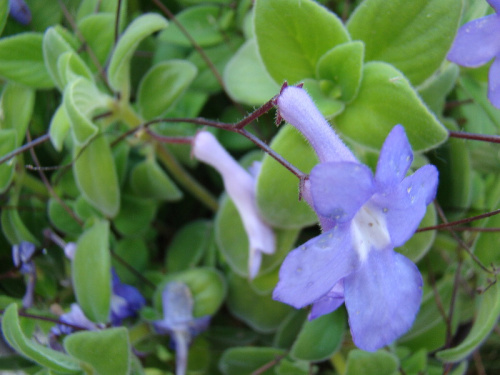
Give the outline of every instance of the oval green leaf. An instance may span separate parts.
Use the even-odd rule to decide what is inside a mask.
[[[398,373],[399,361],[397,357],[393,354],[383,350],[380,350],[376,352],[367,352],[356,349],[349,352],[346,367],[345,375],[363,375],[367,374],[374,375],[393,375]]]
[[[130,176],[130,184],[133,191],[139,196],[146,198],[169,201],[175,201],[181,199],[183,195],[182,193],[162,168],[157,163],[154,158],[148,158],[134,167]]]
[[[63,147],[66,138],[71,128],[69,119],[63,104],[61,104],[57,109],[54,114],[51,120],[49,127],[49,134],[51,142],[54,147],[57,151],[61,151]]]
[[[347,23],[347,27],[353,39],[364,41],[366,48],[365,61],[384,61],[392,64],[406,75],[413,85],[418,85],[428,78],[441,64],[450,48],[459,25],[463,4],[463,0],[438,0],[418,1],[394,0],[389,2],[385,0],[365,0],[354,12]]]
[[[357,96],[335,120],[339,130],[350,139],[367,147],[380,149],[386,137],[396,124],[400,124],[404,126],[406,133],[414,151],[424,151],[436,147],[447,139],[448,131],[428,109],[402,73],[387,63],[377,62],[365,63],[361,85]]]
[[[0,155],[6,155],[10,153],[16,149],[17,145],[17,135],[15,129],[0,129]],[[16,158],[15,157],[11,159],[4,163],[0,164],[0,193],[5,192],[9,187],[11,183],[14,176],[14,170]]]
[[[250,375],[254,374],[265,365],[272,362],[285,355],[285,351],[277,348],[261,347],[235,347],[225,351],[219,362],[219,367],[224,375]],[[258,371],[259,375],[273,375],[275,374],[272,368],[264,372]]]
[[[33,89],[10,81],[4,88],[2,94],[0,108],[2,115],[0,121],[0,128],[7,129],[14,129],[16,132],[16,147],[20,147],[26,135],[26,131],[31,120],[34,108],[35,100],[35,93]],[[6,154],[0,153],[1,156]]]
[[[256,0],[255,5],[255,12],[254,21],[256,38],[260,55],[267,70],[273,79],[279,84],[287,81],[293,84],[305,78],[315,78],[316,65],[322,55],[335,46],[350,40],[349,36],[341,21],[336,15],[312,0]]]
[[[106,221],[96,221],[94,225],[85,231],[78,240],[77,247],[72,264],[72,277],[76,298],[86,317],[92,321],[98,323],[108,323],[111,304],[111,260],[109,248],[109,223]]]

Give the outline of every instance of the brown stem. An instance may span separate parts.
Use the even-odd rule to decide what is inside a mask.
[[[416,231],[417,232],[422,232],[432,230],[437,230],[441,229],[454,227],[463,224],[471,222],[489,217],[499,214],[500,214],[500,209],[499,209],[487,213],[478,215],[463,219],[451,222],[446,222],[438,225],[421,228]]]
[[[11,159],[17,155],[22,153],[32,148],[49,140],[50,138],[49,134],[46,134],[42,136],[31,141],[11,152],[7,154],[0,158],[0,164],[2,164],[7,161]]]
[[[500,143],[500,136],[496,135],[486,135],[470,133],[465,132],[449,131],[449,136],[452,137],[456,138],[472,140],[489,142],[494,143]]]

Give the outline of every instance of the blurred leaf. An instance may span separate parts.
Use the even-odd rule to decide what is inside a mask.
[[[257,184],[257,200],[260,211],[264,219],[274,226],[282,228],[299,228],[314,224],[317,220],[315,213],[304,200],[299,201],[299,179],[273,158],[266,154],[263,160]],[[313,166],[318,163],[315,153],[299,132],[290,125],[285,125],[273,139],[270,146],[292,164],[305,173],[309,173]]]
[[[141,273],[145,271],[149,260],[149,255],[148,248],[144,239],[140,237],[125,237],[117,243],[114,252],[117,255],[129,265],[131,265],[135,271]],[[115,258],[113,258],[112,263],[122,283],[129,284],[137,283],[137,275],[131,272],[128,267],[127,267]]]
[[[308,362],[302,361],[297,362],[293,362],[285,358],[281,360],[275,370],[276,375],[305,375],[316,374],[316,370],[310,368],[310,364]]]
[[[339,86],[341,94],[340,99],[345,102],[351,101],[357,94],[362,77],[362,72],[364,56],[364,43],[357,41],[338,45],[328,51],[320,58],[316,67],[316,74],[318,79],[332,81],[334,85]]]
[[[463,6],[463,0],[438,0],[418,1],[396,0],[389,2],[382,0],[367,0],[357,7],[347,23],[347,27],[353,39],[364,41],[366,48],[365,61],[382,61],[390,63],[405,74],[414,85],[418,85],[430,76],[442,63],[454,39],[459,23]]]
[[[48,202],[48,217],[52,225],[57,229],[65,234],[76,235],[82,233],[82,228],[79,224],[66,210],[56,199],[50,198]],[[73,202],[69,201],[65,201],[66,205],[71,209],[73,209]]]
[[[151,223],[155,217],[157,209],[157,203],[151,200],[128,194],[122,194],[120,209],[114,220],[114,225],[119,232],[124,235],[134,235],[134,236],[143,234],[151,225]]]
[[[462,361],[468,357],[471,353],[475,351],[488,336],[496,324],[500,315],[500,282],[495,282],[480,298],[479,305],[477,309],[477,314],[472,328],[465,340],[456,347],[450,349],[446,349],[436,353],[436,357],[444,362],[452,362],[454,363]]]
[[[447,96],[455,86],[459,72],[458,66],[454,64],[450,64],[421,85],[418,89],[418,93],[430,109],[438,116],[443,114],[445,107],[445,101]]]
[[[98,323],[108,323],[111,304],[111,263],[109,247],[109,222],[102,220],[96,221],[94,225],[85,231],[78,239],[77,246],[72,263],[72,277],[76,298],[86,317],[92,321]]]
[[[2,319],[2,332],[5,338],[8,342],[17,352],[43,366],[62,374],[71,374],[80,373],[81,369],[77,361],[71,357],[58,351],[50,349],[26,337],[21,329],[18,316],[16,304],[12,303],[4,311]]]
[[[164,286],[169,282],[174,281],[178,281],[186,284],[189,288],[194,299],[193,317],[198,318],[204,316],[215,314],[225,300],[227,287],[224,278],[220,272],[215,269],[206,267],[207,268],[196,268],[175,273],[168,274],[163,280],[157,289],[154,299],[155,306],[160,310],[162,294]]]
[[[26,32],[0,39],[0,76],[4,77],[9,80],[35,88],[43,89],[52,88],[54,84],[45,66],[42,50],[42,42],[43,36],[39,33],[34,33]]]
[[[26,135],[26,131],[31,120],[35,102],[35,93],[33,89],[13,82],[10,82],[4,87],[1,98],[0,110],[2,114],[0,118],[0,128],[7,129],[14,129],[16,132],[16,148],[21,146]],[[4,155],[2,152],[0,155]]]
[[[15,129],[0,129],[0,155],[6,155],[15,150],[17,146],[17,135]],[[13,179],[14,175],[14,169],[16,162],[16,157],[11,159],[0,165],[0,193],[4,193],[9,187]]]
[[[132,170],[130,176],[130,184],[133,191],[139,196],[150,199],[173,201],[181,199],[183,195],[182,193],[162,168],[159,166],[154,158],[147,158],[147,159],[137,164]]]
[[[248,281],[238,276],[234,273],[230,273],[228,278],[229,290],[227,301],[228,307],[232,314],[242,320],[256,331],[264,333],[274,332],[283,320],[293,309],[291,306],[272,300],[270,295],[259,295],[252,289]]]
[[[353,349],[348,355],[345,375],[363,375],[367,374],[374,375],[394,375],[399,374],[398,367],[399,369],[399,362],[397,357],[387,351],[381,350],[374,352],[367,352],[357,349]]]
[[[36,237],[31,233],[22,220],[17,209],[15,208],[18,204],[18,199],[14,197],[8,201],[7,206],[12,208],[1,210],[1,220],[0,220],[2,231],[7,239],[12,245],[21,243],[23,241],[31,242],[38,246],[40,244]]]
[[[219,362],[219,368],[224,375],[254,375],[256,370],[261,369],[264,365],[275,362],[276,360],[285,355],[285,351],[280,349],[264,347],[237,347],[228,349],[224,352]],[[259,371],[259,375],[273,375],[275,374],[272,367],[263,372]]]
[[[73,170],[77,185],[84,198],[98,210],[108,217],[114,217],[119,212],[120,204],[120,192],[116,170],[109,144],[104,136],[97,136],[84,147],[75,147]]]
[[[130,93],[130,64],[132,57],[140,42],[148,36],[168,26],[167,21],[158,14],[150,13],[141,15],[132,22],[121,36],[111,56],[108,68],[108,80],[112,89],[121,93],[124,100],[128,100]]]
[[[64,146],[64,142],[71,128],[69,119],[63,104],[61,104],[56,110],[53,115],[49,127],[49,134],[51,142],[55,149],[60,152]]]
[[[228,7],[222,7],[214,5],[201,5],[188,8],[176,15],[177,20],[187,31],[200,47],[209,47],[224,42],[224,31],[229,27],[229,21],[234,17],[234,12]],[[172,24],[169,28],[160,33],[159,38],[162,41],[171,43],[187,47],[192,47],[192,43],[176,25]]]
[[[319,317],[313,320],[306,320],[293,345],[290,352],[290,355],[293,359],[317,362],[327,359],[340,348],[344,336],[346,319],[345,313],[343,309],[337,309],[336,311]]]
[[[62,86],[66,87],[65,86],[72,81],[80,77],[84,78],[92,83],[94,79],[92,72],[83,61],[76,53],[72,51],[68,51],[61,54],[57,61],[57,66]]]
[[[60,4],[57,0],[47,0],[43,1],[33,0],[25,0],[31,12],[32,18],[31,17],[30,27],[33,31],[44,32],[48,28],[61,22],[63,13]]]
[[[380,62],[372,62],[365,64],[361,86],[357,96],[335,120],[339,130],[350,139],[367,147],[380,149],[387,135],[397,123],[404,126],[406,133],[414,151],[424,151],[436,147],[447,139],[448,132],[432,113],[426,107],[403,74],[388,64]]]
[[[256,38],[260,55],[267,70],[274,80],[280,85],[285,81],[294,84],[305,78],[315,78],[316,66],[321,56],[336,45],[349,41],[349,36],[340,19],[333,13],[311,0],[256,0],[254,20]]]
[[[166,251],[166,266],[169,272],[177,272],[194,267],[199,263],[203,256],[207,251],[213,240],[213,225],[210,221],[204,220],[197,220],[189,223],[177,231]]]
[[[129,373],[130,369],[130,346],[128,332],[125,327],[120,327],[97,331],[77,332],[67,336],[64,340],[64,348],[69,354],[78,359],[91,365],[96,372],[96,375],[124,375]]]
[[[273,346],[286,349],[291,348],[305,323],[309,312],[305,309],[300,309],[293,311],[287,315],[280,325],[274,337]]]
[[[255,38],[245,42],[227,64],[223,76],[224,81],[229,94],[233,100],[250,106],[263,104],[279,93],[280,87],[270,76],[265,68],[259,55]]]
[[[166,62],[162,62],[155,65],[148,71],[141,81],[139,85],[137,97],[137,104],[140,112],[145,119],[148,120],[164,115],[181,95],[182,95],[196,77],[197,69],[192,63],[184,60],[171,60]]]
[[[1,1],[0,2],[0,35],[1,35],[5,26],[6,21],[9,14],[9,1],[7,0],[3,0]]]
[[[110,54],[114,44],[114,33],[115,13],[100,13],[88,15],[78,23],[78,28],[84,39],[101,65],[105,65],[106,62]],[[116,4],[119,2],[109,1],[103,3]]]

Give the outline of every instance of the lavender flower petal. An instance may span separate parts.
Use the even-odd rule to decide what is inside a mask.
[[[494,8],[494,9],[496,13],[500,13],[500,0],[487,0],[487,1],[492,8]]]
[[[374,351],[389,344],[407,331],[411,326],[419,309],[422,293],[422,279],[417,267],[406,257],[393,251],[373,251],[369,252],[369,256],[360,269],[345,278],[344,282],[345,292],[345,303],[348,311],[350,327],[354,342],[359,348],[369,351]]]
[[[273,299],[289,304],[297,308],[301,308],[314,302],[329,293],[332,288],[343,278],[354,271],[358,266],[358,256],[351,246],[352,241],[350,231],[349,224],[339,224],[331,230],[320,235],[310,240],[298,248],[289,253],[282,265],[279,274],[279,281],[273,293]]]
[[[320,298],[320,299],[313,303],[308,319],[312,320],[322,315],[330,313],[334,311],[344,303],[344,291],[343,280],[342,280],[334,286],[326,295]]]
[[[498,38],[500,30],[500,17],[496,14],[474,20],[462,26],[459,30],[447,57],[451,61],[463,66],[470,67],[477,67],[484,64],[496,56],[500,53],[500,38]]]
[[[488,97],[490,101],[496,108],[500,108],[500,59],[498,56],[492,64],[489,71]]]
[[[321,215],[339,222],[345,222],[351,220],[367,200],[372,196],[375,191],[375,186],[372,174],[369,168],[359,163],[347,162],[340,162],[336,163],[322,163],[315,166],[310,174],[311,192],[315,211]]]
[[[14,18],[18,22],[24,25],[30,24],[32,18],[30,10],[28,6],[24,0],[9,0],[9,10],[10,16]]]
[[[396,125],[391,131],[387,137],[382,147],[379,158],[376,171],[375,178],[377,184],[380,189],[389,189],[401,182],[405,176],[413,160],[413,153],[405,133],[404,128],[400,125]]]

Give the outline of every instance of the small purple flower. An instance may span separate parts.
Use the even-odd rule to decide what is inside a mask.
[[[24,0],[9,0],[9,12],[10,16],[14,18],[18,22],[24,25],[30,24],[31,20],[31,14],[30,10],[28,6]]]
[[[15,266],[19,268],[19,270],[23,275],[27,275],[26,292],[23,298],[23,307],[28,308],[33,306],[34,295],[36,280],[36,267],[34,262],[32,258],[36,250],[35,245],[29,242],[24,241],[19,244],[12,247],[12,252],[13,262]]]
[[[176,351],[176,375],[182,375],[186,373],[188,352],[189,345],[194,337],[199,334],[207,328],[210,320],[209,316],[194,319],[192,314],[194,302],[189,288],[183,283],[173,281],[168,283],[165,287],[162,293],[162,299],[164,319],[153,322],[154,328],[158,333],[170,335],[174,344]]]
[[[467,23],[459,29],[447,58],[454,63],[467,67],[477,67],[485,64],[495,57],[495,59],[489,70],[489,82],[488,97],[490,101],[495,107],[500,108],[500,58],[500,40],[497,35],[500,35],[500,0],[487,0],[491,7],[493,7],[496,13],[491,15],[480,18]]]
[[[219,143],[215,137],[210,133],[206,131],[202,131],[196,134],[192,144],[193,155],[198,159],[214,167],[222,176],[227,193],[234,203],[239,213],[249,240],[249,275],[252,280],[259,272],[262,257],[262,253],[267,254],[273,254],[275,251],[275,238],[274,233],[268,224],[264,222],[259,213],[256,201],[256,178],[239,165]]]
[[[77,303],[72,303],[70,309],[70,311],[60,316],[59,321],[66,324],[58,324],[51,329],[51,333],[57,336],[64,334],[69,335],[74,331],[73,327],[66,325],[67,324],[77,327],[88,330],[97,330],[105,327],[102,325],[98,325],[89,320],[85,315]]]
[[[137,289],[133,286],[122,283],[113,268],[112,270],[112,289],[113,293],[111,299],[111,321],[113,326],[117,326],[121,325],[122,320],[127,318],[136,316],[138,311],[144,306],[146,302],[145,299]]]
[[[422,278],[416,266],[406,257],[394,251],[394,247],[401,246],[413,235],[426,211],[426,207],[435,197],[439,173],[434,166],[426,165],[409,176],[405,177],[414,157],[402,125],[395,126],[386,139],[381,151],[375,176],[367,166],[361,164],[340,140],[319,112],[305,90],[295,87],[288,87],[283,90],[277,101],[279,114],[304,134],[313,146],[321,162],[312,169],[304,194],[316,212],[322,224],[323,233],[289,253],[280,269],[279,280],[272,298],[299,308],[312,304],[310,319],[332,312],[344,303],[348,311],[350,328],[355,344],[363,350],[374,351],[390,343],[406,332],[412,325],[419,308],[422,294]]]

